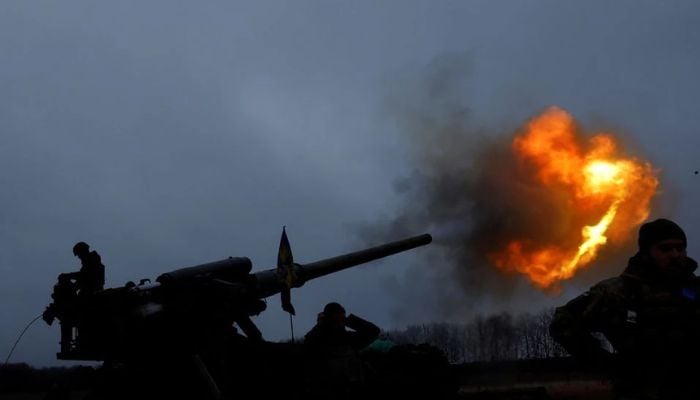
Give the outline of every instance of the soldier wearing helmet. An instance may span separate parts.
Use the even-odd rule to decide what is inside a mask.
[[[346,316],[346,311],[339,303],[331,302],[325,306],[323,312],[318,314],[317,323],[305,336],[304,344],[311,358],[311,375],[314,379],[309,382],[310,388],[310,398],[337,399],[364,398],[363,393],[366,384],[363,363],[358,352],[377,339],[380,329],[372,323],[352,314]],[[347,326],[351,331],[346,330]]]
[[[700,282],[694,273],[697,263],[686,255],[687,240],[684,232],[678,225],[668,219],[659,219],[640,226],[638,242],[639,250],[630,260],[627,267],[621,275],[601,282],[556,310],[550,329],[551,336],[572,355],[585,365],[595,369],[607,369],[613,376],[613,388],[617,398],[632,399],[700,399],[700,385],[697,380],[697,368],[694,363],[700,355]],[[605,350],[598,335],[602,335],[612,347],[612,352]]]
[[[73,254],[81,260],[81,266],[80,271],[60,274],[52,296],[54,300],[46,309],[42,315],[45,322],[50,325],[57,316],[61,321],[61,353],[70,353],[76,340],[87,343],[90,339],[90,331],[81,325],[81,320],[84,316],[84,306],[89,303],[89,296],[103,289],[105,268],[98,253],[90,250],[89,245],[84,242],[77,242],[73,248]],[[76,338],[73,331],[77,326],[81,334]]]
[[[69,273],[60,275],[66,278],[71,279],[76,281],[77,286],[80,295],[92,294],[103,289],[104,285],[105,268],[101,261],[100,255],[95,251],[90,251],[89,245],[84,242],[77,242],[73,248],[73,254],[81,260],[81,269],[77,272]]]

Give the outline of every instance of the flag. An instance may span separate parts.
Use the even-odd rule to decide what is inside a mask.
[[[297,278],[293,268],[293,257],[290,244],[286,234],[286,230],[284,226],[279,248],[277,264],[277,275],[284,287],[281,294],[282,309],[292,315],[295,315],[295,310],[291,302],[291,289],[296,282]]]

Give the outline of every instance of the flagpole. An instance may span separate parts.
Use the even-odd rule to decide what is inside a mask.
[[[292,340],[292,344],[296,343],[295,342],[294,334],[293,321],[293,317],[291,313],[289,313],[290,323],[291,332]]]

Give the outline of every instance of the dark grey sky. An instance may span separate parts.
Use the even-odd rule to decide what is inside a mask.
[[[692,174],[697,165],[700,88],[700,7],[696,1],[619,1],[567,2],[555,1],[217,2],[127,1],[115,2],[4,0],[0,6],[0,269],[5,279],[0,280],[0,354],[4,355],[25,323],[44,309],[57,274],[78,267],[70,249],[77,240],[87,241],[103,255],[109,286],[232,255],[249,256],[260,269],[274,265],[281,226],[286,224],[297,261],[310,261],[365,246],[356,227],[390,220],[403,200],[393,187],[416,167],[410,155],[411,142],[400,129],[403,116],[387,109],[385,100],[398,94],[410,97],[432,63],[446,56],[465,60],[458,100],[468,106],[471,125],[507,135],[524,120],[551,104],[566,108],[586,126],[617,129],[661,170],[665,198],[692,238],[700,237],[697,212],[700,179]],[[406,255],[314,282],[294,292],[297,335],[309,330],[321,305],[332,299],[387,328],[433,319],[431,289],[416,293],[409,302],[399,297],[413,256]],[[55,364],[59,329],[38,324],[30,330],[12,358],[40,365]],[[288,322],[275,297],[258,321],[268,339],[288,337]],[[539,305],[563,301],[537,295]]]

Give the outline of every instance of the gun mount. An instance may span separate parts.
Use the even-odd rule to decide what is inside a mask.
[[[290,290],[318,278],[428,244],[432,241],[431,235],[425,234],[306,264],[294,263],[287,237],[283,231],[277,267],[254,272],[250,259],[243,257],[225,259],[163,273],[152,283],[144,278],[137,284],[130,282],[123,286],[82,294],[65,274],[60,275],[52,296],[54,301],[43,314],[49,324],[57,317],[61,325],[61,348],[56,357],[63,360],[104,361],[101,376],[90,394],[95,398],[111,399],[196,398],[220,399],[231,398],[275,398],[281,396],[291,399],[309,398],[309,388],[314,380],[313,361],[305,346],[294,343],[276,343],[264,341],[261,333],[250,318],[266,310],[267,304],[264,299],[280,293],[284,310],[294,314],[290,299]],[[408,377],[394,386],[413,391],[416,380]],[[385,378],[376,382],[388,382]]]
[[[191,354],[200,354],[212,348],[214,343],[229,340],[232,336],[254,342],[262,341],[262,335],[250,318],[264,311],[267,307],[264,299],[291,288],[298,288],[308,281],[352,267],[428,244],[432,239],[428,233],[406,239],[306,264],[290,263],[285,269],[281,266],[252,273],[252,262],[246,257],[231,258],[176,270],[161,274],[154,283],[144,279],[138,285],[131,282],[122,287],[106,289],[89,296],[65,295],[70,291],[61,280],[54,288],[54,303],[48,307],[44,317],[49,323],[56,316],[61,322],[61,350],[56,356],[63,360],[125,361],[172,354],[175,349]],[[244,332],[245,338],[236,332],[234,323]]]

